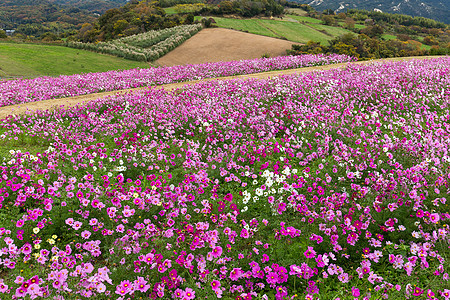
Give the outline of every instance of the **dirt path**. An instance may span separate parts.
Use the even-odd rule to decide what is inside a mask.
[[[135,91],[146,89],[149,87],[143,87],[139,88],[129,89],[124,90],[98,93],[78,96],[58,99],[54,99],[32,102],[9,106],[0,107],[0,121],[10,115],[17,115],[38,110],[49,110],[62,107],[72,107],[84,102],[86,102],[100,98],[118,94],[124,94]],[[265,79],[276,76],[315,71],[316,70],[325,70],[345,67],[350,63],[338,63],[340,64],[335,64],[313,67],[308,67],[288,70],[274,71],[244,75],[231,76],[227,77],[211,78],[193,81],[162,85],[155,88],[163,88],[167,90],[172,90],[182,87],[187,84],[194,84],[202,81],[219,80],[241,78],[248,78]],[[419,57],[393,58],[383,60],[390,61],[409,60],[418,58],[423,59],[435,58],[438,56],[421,56]],[[360,61],[353,64],[365,64],[373,62],[371,61]]]

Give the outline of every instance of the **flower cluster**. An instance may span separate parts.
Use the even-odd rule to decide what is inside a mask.
[[[10,105],[59,98],[69,97],[100,92],[158,85],[202,79],[236,75],[297,68],[355,61],[355,58],[344,55],[325,55],[320,54],[316,55],[289,56],[227,62],[207,63],[203,64],[141,69],[81,74],[55,77],[46,77],[24,80],[0,81],[0,107]]]
[[[449,140],[450,134],[450,57],[372,64],[266,79],[208,81],[169,91],[154,88],[92,101],[79,107],[11,117],[0,122],[1,142],[10,148],[0,165],[0,292],[2,299],[40,298],[65,299],[123,299],[144,297],[154,299],[336,299],[345,295],[346,299],[450,299],[449,280],[450,212],[449,208],[450,178]]]

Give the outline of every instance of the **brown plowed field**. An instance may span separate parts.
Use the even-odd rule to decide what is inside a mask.
[[[148,88],[147,86],[139,88],[115,91],[91,94],[65,98],[59,99],[53,99],[26,103],[9,106],[0,107],[0,121],[10,115],[17,115],[38,110],[49,110],[61,107],[70,107],[75,106],[81,103],[115,94],[123,94]],[[318,70],[326,70],[336,68],[344,68],[350,63],[341,63],[322,66],[276,71],[244,75],[216,78],[212,78],[194,81],[169,84],[156,87],[170,90],[182,87],[187,84],[194,84],[200,81],[232,79],[235,78],[251,78],[264,79],[281,75],[285,75]],[[383,59],[386,61],[392,61],[416,59],[436,58],[438,56],[421,56],[419,57],[409,57],[401,58]],[[371,63],[371,61],[361,61],[352,63],[353,64],[364,64]]]
[[[287,49],[291,49],[291,45],[296,43],[284,40],[247,33],[229,29],[219,28],[208,28],[200,31],[181,45],[156,61],[159,65],[167,66],[191,64],[199,64],[209,62],[230,61],[259,58],[264,54],[268,54],[272,57],[276,56],[285,55]]]

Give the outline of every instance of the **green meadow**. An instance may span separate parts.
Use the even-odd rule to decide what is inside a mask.
[[[286,15],[282,20],[278,19],[274,20],[266,19],[237,19],[218,17],[214,17],[217,26],[219,27],[232,29],[265,36],[284,39],[295,42],[305,43],[311,40],[327,44],[329,40],[331,40],[340,35],[351,32],[343,28],[328,26],[321,24],[321,21],[313,18],[303,16],[291,15]],[[196,17],[197,21],[203,17]]]
[[[41,76],[55,76],[94,72],[104,72],[109,70],[130,69],[139,67],[147,69],[150,65],[147,63],[133,61],[97,53],[54,45],[25,44],[19,43],[0,42],[0,78],[9,78],[20,77],[29,78]]]

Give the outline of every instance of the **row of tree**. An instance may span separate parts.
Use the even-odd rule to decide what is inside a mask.
[[[305,45],[292,45],[292,49],[288,51],[289,54],[294,55],[306,54],[331,53],[344,54],[356,57],[360,59],[372,59],[396,57],[434,55],[446,55],[450,54],[450,42],[445,46],[434,46],[429,50],[423,48],[421,43],[413,40],[402,41],[397,39],[385,41],[376,38],[372,38],[364,34],[357,35],[353,34],[346,34],[330,41],[328,45],[323,45],[319,42],[310,41]]]
[[[432,19],[421,17],[414,17],[406,15],[398,14],[393,14],[376,11],[361,10],[355,9],[349,9],[346,14],[356,20],[361,20],[372,19],[378,22],[384,22],[392,24],[396,23],[400,25],[407,26],[416,26],[428,28],[445,28],[448,26],[444,23]]]
[[[207,6],[203,8],[199,12],[200,14],[205,15],[238,15],[244,17],[252,17],[260,15],[271,16],[281,16],[284,12],[284,8],[279,1],[275,0],[226,0],[221,2],[214,6]]]

